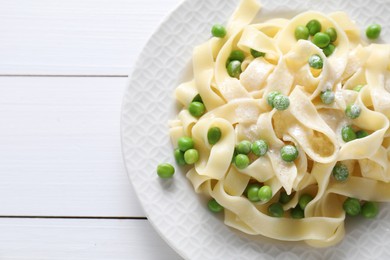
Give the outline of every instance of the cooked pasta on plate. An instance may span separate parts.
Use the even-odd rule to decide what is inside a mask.
[[[208,205],[212,212],[223,212],[225,224],[251,235],[259,235],[285,241],[306,241],[310,246],[322,247],[337,244],[344,236],[344,224],[347,216],[362,215],[370,219],[378,214],[378,202],[390,201],[390,133],[389,129],[390,107],[390,44],[375,44],[362,36],[359,27],[343,12],[323,13],[309,10],[290,19],[275,18],[260,23],[252,22],[262,6],[256,0],[242,0],[226,26],[215,24],[211,31],[213,37],[194,49],[192,58],[193,72],[192,79],[179,85],[175,91],[175,96],[182,108],[175,119],[170,121],[170,134],[177,164],[188,170],[186,175],[196,192],[204,194],[210,199]],[[380,26],[375,24],[367,28],[366,34],[368,39],[376,39],[380,33]],[[173,170],[166,165],[160,171],[164,177],[170,177]]]

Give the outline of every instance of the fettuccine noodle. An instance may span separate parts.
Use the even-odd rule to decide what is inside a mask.
[[[305,12],[291,19],[273,19],[262,23],[250,24],[262,6],[254,0],[242,0],[227,25],[227,35],[223,38],[214,37],[193,50],[193,79],[178,86],[175,92],[176,99],[182,104],[183,108],[176,119],[170,122],[170,135],[175,146],[179,137],[188,136],[192,138],[199,153],[199,160],[188,170],[187,177],[196,191],[215,199],[224,209],[224,224],[249,234],[260,235],[275,239],[289,241],[304,241],[313,246],[330,246],[340,241],[344,234],[345,211],[342,204],[348,196],[364,201],[390,201],[390,133],[389,129],[390,107],[390,44],[367,44],[361,40],[359,28],[344,12],[336,12],[328,15],[312,11]],[[308,40],[296,40],[293,33],[296,27],[313,19],[319,20],[324,28],[334,27],[338,35],[334,53],[326,58],[321,49]],[[231,161],[237,143],[243,140],[255,141],[259,139],[265,140],[270,148],[264,156],[252,157],[250,165],[244,169],[237,168]],[[244,193],[246,188],[253,181],[272,187],[272,200],[265,202],[250,202]],[[225,66],[232,50],[242,50],[246,55],[242,65],[242,72],[239,78],[230,77]],[[282,218],[271,217],[267,210],[269,205],[278,201],[282,191],[292,195],[292,200],[282,206],[286,213]],[[267,104],[267,94],[276,91],[289,97],[290,104],[287,110],[279,111]],[[309,193],[314,197],[304,210],[304,219],[290,218],[287,211],[297,206],[299,195]],[[347,142],[342,139],[341,130],[346,124],[367,131],[370,135]],[[300,155],[294,162],[286,162],[281,159],[279,151],[287,143],[295,144]],[[188,106],[198,93],[208,112],[198,118],[188,113]],[[347,166],[350,174],[346,181],[340,182],[333,179],[332,170],[339,161]],[[208,128],[218,126],[223,135],[216,145],[210,145],[207,140]],[[361,109],[360,117],[353,119],[346,117],[344,111],[349,104],[357,104]],[[308,64],[308,59],[315,53],[323,59],[323,69],[314,71]],[[335,93],[335,101],[331,104],[321,103],[320,94],[328,89]],[[249,54],[251,49],[266,53],[265,57],[255,58]],[[365,86],[359,92],[352,89],[357,85]]]

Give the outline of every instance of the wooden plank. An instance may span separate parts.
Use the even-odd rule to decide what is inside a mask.
[[[42,74],[127,75],[139,53],[149,37],[166,15],[178,4],[179,0],[145,0],[141,1],[133,0],[71,0],[63,1],[41,0],[35,1],[25,0],[1,1],[0,16],[0,74]]]
[[[147,220],[91,220],[57,219],[0,219],[0,259],[35,260],[84,260],[88,259],[101,260],[125,260],[132,259],[153,260],[157,259],[164,260],[170,260],[181,259],[157,234],[152,228]]]
[[[22,77],[0,77],[0,156],[0,215],[77,216],[144,216],[127,176],[122,160],[120,138],[120,113],[122,96],[127,82],[127,78]]]

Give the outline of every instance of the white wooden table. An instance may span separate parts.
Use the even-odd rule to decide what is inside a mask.
[[[162,20],[181,0],[65,0],[0,0],[0,259],[64,259],[69,260],[86,259],[181,259],[159,236],[148,222],[128,180],[121,156],[120,137],[120,108],[128,74],[143,46]]]

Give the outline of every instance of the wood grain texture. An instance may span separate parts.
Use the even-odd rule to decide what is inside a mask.
[[[0,1],[0,34],[2,39],[0,43],[0,74],[66,74],[89,75],[128,75],[136,58],[149,37],[166,15],[178,4],[180,0],[145,0],[141,1],[133,0],[41,0],[37,1],[23,0],[15,0],[11,1]]]
[[[124,168],[121,152],[120,137],[120,113],[122,96],[127,83],[127,78],[116,78],[28,77],[0,77],[0,160],[0,215],[77,216],[145,216],[134,193]]]
[[[146,220],[88,220],[56,219],[0,219],[0,259],[5,260],[79,260],[127,260],[131,259],[154,260],[176,260],[181,259],[157,234]]]
[[[133,219],[93,219],[97,217],[145,217],[124,169],[121,152],[119,123],[121,102],[127,81],[126,77],[147,40],[163,19],[181,0],[67,0],[17,0],[13,1],[0,1],[0,83],[0,212],[0,216],[91,216],[91,219],[13,218],[0,217],[0,259],[25,260],[76,260],[181,259],[153,230],[147,220]],[[55,75],[78,75],[81,77],[59,77]],[[115,77],[99,77],[103,75]]]

